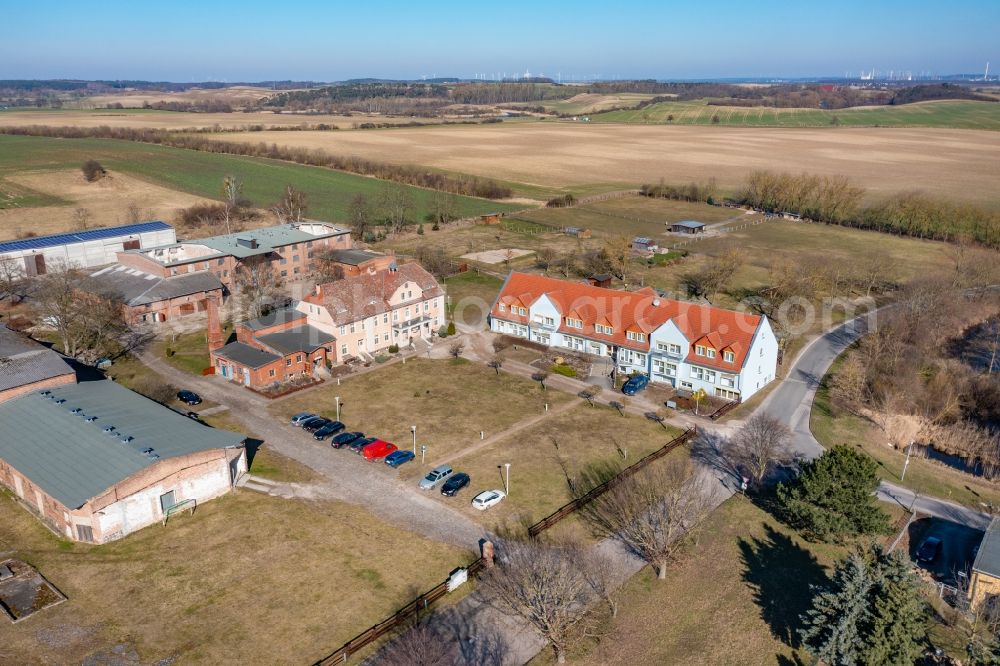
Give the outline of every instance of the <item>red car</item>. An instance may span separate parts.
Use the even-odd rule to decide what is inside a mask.
[[[372,461],[384,458],[391,453],[397,450],[397,447],[393,444],[377,438],[376,440],[368,444],[361,449],[362,454],[366,460]]]

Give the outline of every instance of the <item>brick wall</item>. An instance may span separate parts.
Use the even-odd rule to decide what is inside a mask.
[[[61,375],[37,382],[27,384],[2,391],[0,391],[0,403],[31,392],[53,387],[76,383],[76,375],[72,371],[67,374]]]

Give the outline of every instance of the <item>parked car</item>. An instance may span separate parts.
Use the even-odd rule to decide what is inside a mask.
[[[925,539],[918,548],[916,552],[916,558],[918,562],[924,562],[928,563],[934,561],[940,553],[942,546],[942,541],[939,537],[930,536]]]
[[[202,403],[202,398],[197,394],[188,390],[182,390],[177,393],[177,399],[182,402],[188,405],[197,405]]]
[[[440,465],[429,472],[419,483],[419,487],[424,490],[428,490],[433,489],[436,485],[452,475],[453,469],[448,465]]]
[[[479,510],[484,510],[497,504],[505,498],[506,494],[504,491],[496,489],[482,492],[475,497],[472,501],[473,507]]]
[[[415,454],[411,451],[407,450],[397,450],[390,454],[385,459],[385,463],[391,467],[396,468],[403,464],[412,460],[415,458]]]
[[[314,423],[320,423],[320,425],[327,420],[325,417],[319,416],[315,416],[313,417],[302,421],[298,424],[301,428],[305,429]]]
[[[362,432],[343,432],[334,436],[331,440],[331,446],[338,449],[353,442],[353,441],[365,438]]]
[[[622,393],[629,396],[635,395],[642,390],[648,385],[649,379],[647,375],[637,374],[626,381],[622,388]]]
[[[375,441],[377,438],[369,437],[361,437],[363,438],[358,438],[352,441],[347,445],[350,450],[356,453],[360,454],[363,447]]]
[[[322,440],[345,429],[345,426],[342,422],[330,420],[327,424],[314,431],[314,438],[318,440]]]
[[[304,422],[317,416],[315,413],[305,412],[301,412],[303,413],[298,413],[291,418],[291,424],[298,426]]]
[[[332,423],[333,422],[330,418],[318,417],[310,420],[303,425],[304,430],[314,433]]]
[[[397,448],[394,444],[377,438],[376,440],[368,444],[361,449],[361,453],[366,460],[372,461],[383,458],[397,450]]]
[[[464,473],[455,473],[444,484],[441,490],[441,494],[448,497],[456,495],[458,491],[470,484],[470,478],[468,474]]]

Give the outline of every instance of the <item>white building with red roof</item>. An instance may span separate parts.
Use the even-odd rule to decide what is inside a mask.
[[[772,380],[776,374],[778,351],[777,341],[766,317],[699,304],[662,298],[651,288],[629,292],[512,271],[490,311],[490,327],[494,332],[520,337],[543,344],[608,358],[618,373],[646,373],[651,380],[690,390],[704,389],[709,395],[746,400]]]

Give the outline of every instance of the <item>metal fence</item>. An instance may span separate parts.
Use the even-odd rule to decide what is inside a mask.
[[[649,464],[667,455],[672,451],[688,442],[696,436],[698,428],[692,427],[660,448],[644,457],[607,481],[592,489],[580,497],[566,504],[551,514],[528,528],[529,535],[532,539],[606,492],[616,484],[629,477]]]
[[[347,663],[348,659],[362,649],[370,645],[399,627],[404,625],[422,611],[426,610],[434,603],[449,593],[449,580],[445,580],[430,590],[420,595],[389,617],[357,635],[328,656],[316,662],[314,666],[328,666]],[[465,567],[467,575],[471,577],[481,571],[486,565],[482,556]]]

